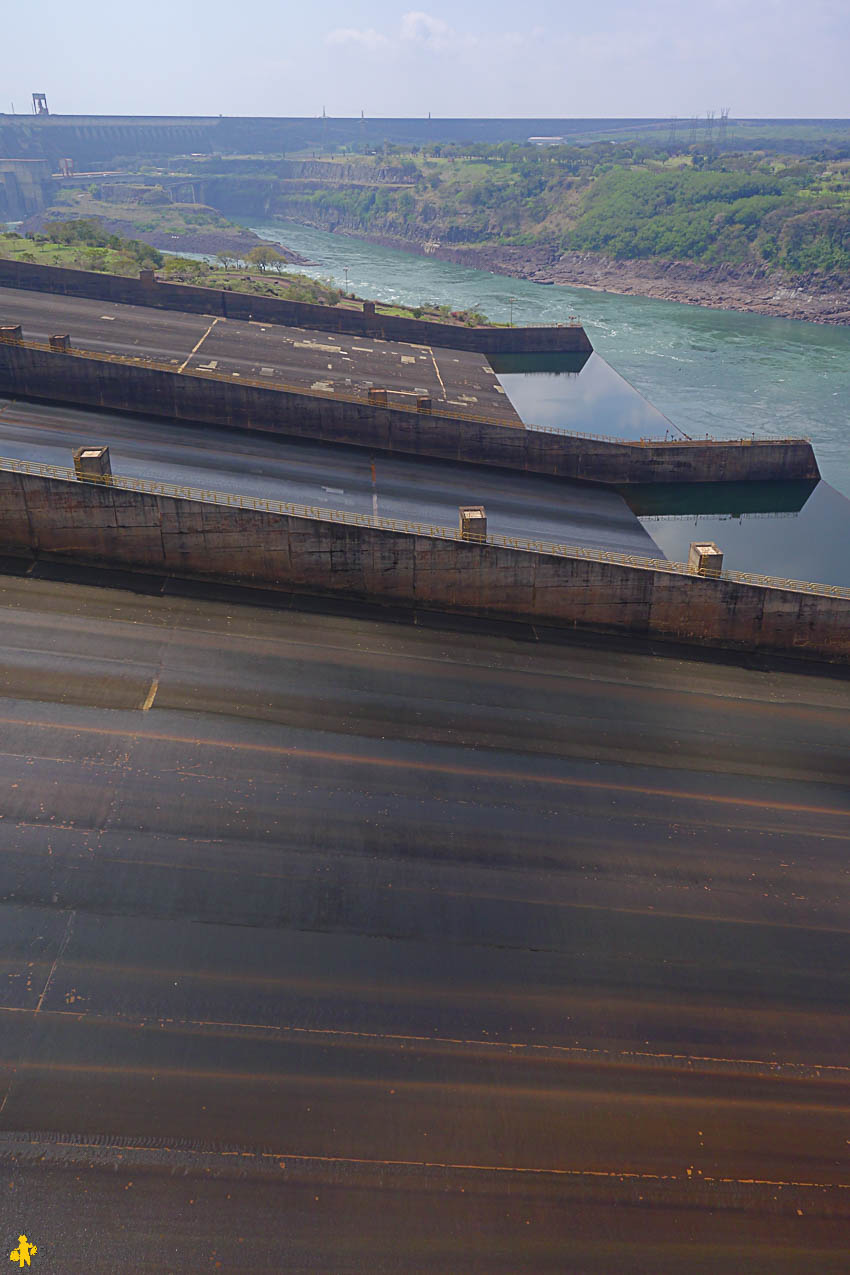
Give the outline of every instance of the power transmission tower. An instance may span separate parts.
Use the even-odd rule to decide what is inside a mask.
[[[672,117],[670,121],[670,129],[668,139],[668,144],[671,148],[675,148],[677,143],[678,117]]]
[[[715,110],[706,111],[706,126],[709,144],[711,144],[713,137],[715,118]]]
[[[730,108],[726,107],[721,109],[720,124],[720,144],[722,148],[725,148],[729,118]]]

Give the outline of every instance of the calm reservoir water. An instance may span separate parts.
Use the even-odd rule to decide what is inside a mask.
[[[728,567],[850,586],[850,334],[850,329],[727,312],[569,287],[533,284],[276,220],[253,224],[253,229],[292,248],[314,264],[299,269],[369,297],[408,304],[431,301],[457,308],[478,308],[497,322],[512,319],[519,323],[558,323],[579,316],[601,358],[591,357],[580,372],[547,368],[526,373],[497,368],[500,380],[523,418],[530,422],[621,437],[737,437],[806,436],[812,440],[824,480],[812,491],[797,487],[726,489],[718,505],[717,492],[677,490],[642,494],[634,505],[657,544],[669,558],[682,560],[692,539],[714,539],[723,549]]]

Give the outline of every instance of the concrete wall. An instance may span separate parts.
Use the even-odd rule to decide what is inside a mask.
[[[811,445],[805,442],[775,443],[612,443],[526,429],[415,413],[313,395],[295,393],[198,376],[0,343],[0,391],[29,397],[96,406],[175,419],[296,436],[591,481],[604,484],[769,481],[819,477]]]
[[[798,654],[850,662],[850,600],[598,562],[425,537],[400,532],[230,508],[183,499],[0,471],[0,540],[7,552],[48,553],[80,561],[141,568],[154,572],[232,580],[269,587],[345,594],[427,607],[523,617],[570,627],[608,630],[729,647]]]
[[[592,346],[581,326],[549,327],[473,328],[392,316],[369,316],[358,311],[166,282],[143,283],[138,279],[0,259],[0,286],[213,315],[378,338],[489,353],[591,352]]]
[[[0,159],[0,221],[22,220],[44,209],[48,198],[49,165],[44,160],[26,160]]]
[[[221,121],[217,118],[191,117],[127,117],[0,114],[0,153],[11,157],[45,158],[55,166],[60,157],[72,157],[78,170],[120,156],[155,154],[184,154],[215,149],[211,143],[212,136],[220,129]]]

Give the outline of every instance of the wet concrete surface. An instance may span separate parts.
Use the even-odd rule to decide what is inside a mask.
[[[0,580],[0,1194],[6,1231],[31,1236],[44,1270],[238,1270],[350,1272],[842,1271],[850,1210],[847,905],[849,680],[824,670],[794,671],[678,651],[665,657],[600,638],[580,642],[522,627],[381,618],[328,604],[325,614],[124,592],[9,574]]]
[[[72,448],[95,442],[109,445],[113,472],[127,477],[152,479],[191,486],[456,529],[460,504],[485,504],[490,533],[660,558],[664,556],[618,493],[586,484],[507,471],[404,456],[211,427],[178,424],[157,419],[10,400],[0,396],[0,456],[70,467]]]
[[[420,394],[449,410],[487,416],[518,424],[520,418],[483,354],[331,334],[323,332],[93,300],[4,288],[0,290],[0,324],[22,324],[26,340],[46,341],[50,334],[69,334],[74,347],[173,364],[176,370],[204,369],[231,376],[306,389],[364,396],[371,386],[389,390],[389,403],[413,405]]]

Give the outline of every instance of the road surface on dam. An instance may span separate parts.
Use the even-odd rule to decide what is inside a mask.
[[[25,339],[45,342],[50,334],[69,334],[73,347],[153,360],[190,373],[198,369],[298,388],[363,396],[371,386],[387,388],[390,404],[415,405],[417,396],[426,396],[443,409],[501,418],[510,425],[521,421],[484,354],[283,326],[14,289],[0,288],[0,324],[22,325]]]
[[[236,430],[172,423],[158,419],[0,399],[0,456],[70,467],[72,448],[85,444],[109,444],[113,473],[131,478],[144,478],[418,523],[457,529],[460,504],[484,504],[490,533],[655,557],[665,557],[617,492],[578,482],[413,457],[393,456],[365,449],[282,438]]]
[[[529,628],[318,604],[280,610],[221,597],[149,596],[69,582],[5,562],[0,587],[0,1180],[6,1233],[36,1242],[42,1269],[381,1272],[830,1272],[844,1270],[850,1209],[847,882],[850,682],[836,674],[557,636]]]

